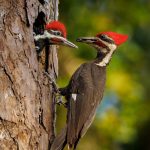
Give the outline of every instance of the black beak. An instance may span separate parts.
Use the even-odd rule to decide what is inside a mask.
[[[99,41],[99,38],[97,37],[80,37],[75,40],[78,42],[86,43],[89,44],[94,44],[94,43]]]
[[[53,44],[55,44],[68,46],[74,48],[78,48],[78,46],[77,46],[65,38],[64,37],[56,36],[54,38],[53,36],[51,40],[55,43]]]

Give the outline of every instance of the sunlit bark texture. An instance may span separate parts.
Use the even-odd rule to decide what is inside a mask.
[[[55,114],[53,89],[47,77],[42,73],[46,70],[50,73],[55,77],[57,76],[57,54],[55,46],[48,48],[47,46],[46,50],[42,51],[41,56],[37,57],[37,53],[35,49],[34,41],[33,36],[33,27],[35,34],[39,31],[39,32],[43,32],[44,18],[48,21],[52,20],[56,17],[54,12],[56,5],[55,0],[50,0],[45,2],[44,0],[0,0],[0,150],[11,150],[9,149],[17,150],[15,149],[24,150],[46,150],[49,148],[52,141],[54,137],[54,126]]]

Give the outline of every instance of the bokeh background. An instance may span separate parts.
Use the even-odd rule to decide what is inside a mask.
[[[68,39],[74,42],[77,37],[84,36],[92,36],[102,31],[115,31],[121,33],[129,34],[129,40],[118,48],[112,59],[110,64],[107,69],[107,79],[106,88],[103,100],[98,109],[96,117],[94,122],[78,146],[78,150],[150,150],[150,48],[150,0],[64,0],[60,1],[59,10],[59,20],[65,23],[68,30]],[[96,56],[96,51],[87,45],[76,43],[80,48],[77,50],[60,46],[59,53],[59,74],[58,83],[60,87],[67,85],[71,75],[81,63],[91,60]],[[57,132],[65,125],[66,111],[62,106],[57,106]]]

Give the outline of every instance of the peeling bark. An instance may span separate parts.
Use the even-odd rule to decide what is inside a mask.
[[[54,131],[55,111],[55,107],[54,103],[55,99],[53,94],[53,90],[51,86],[47,77],[43,73],[45,70],[45,64],[48,71],[56,78],[58,74],[58,68],[57,51],[54,45],[48,49],[50,50],[47,57],[45,51],[42,52],[40,60],[37,59],[37,54],[35,48],[33,36],[33,25],[40,12],[43,12],[49,21],[54,19],[56,12],[54,12],[55,0],[44,1],[40,0],[0,0],[0,149],[9,150],[11,149],[16,150],[30,150],[34,149],[45,150],[49,149],[51,143],[55,135]]]

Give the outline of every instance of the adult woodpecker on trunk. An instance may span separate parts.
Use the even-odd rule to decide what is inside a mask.
[[[62,150],[65,146],[67,143],[69,148],[77,149],[76,148],[76,147],[81,137],[83,137],[86,132],[92,123],[95,116],[96,110],[99,104],[102,99],[105,85],[106,75],[106,67],[110,61],[113,53],[115,52],[116,48],[127,40],[128,36],[126,35],[120,34],[113,32],[103,32],[98,34],[94,37],[82,37],[77,39],[77,42],[82,42],[90,45],[97,49],[97,56],[93,61],[86,63],[82,64],[75,72],[72,77],[67,87],[63,88],[60,89],[61,94],[66,97],[68,103],[67,105],[68,109],[67,116],[67,122],[66,126],[62,131],[55,139],[51,147],[51,150]]]
[[[40,53],[45,46],[50,45],[63,45],[75,48],[77,48],[77,46],[66,39],[66,29],[63,23],[62,23],[58,21],[53,21],[45,25],[45,29],[43,34],[39,34],[34,36],[34,39],[37,52]]]

